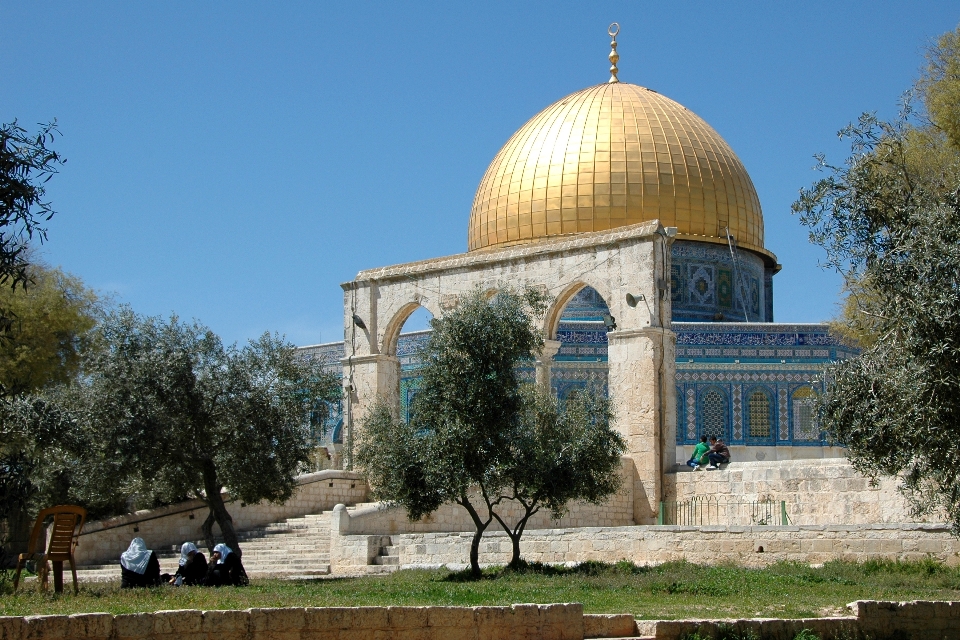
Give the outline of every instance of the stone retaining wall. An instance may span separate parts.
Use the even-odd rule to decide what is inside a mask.
[[[582,606],[578,604],[531,605],[505,607],[388,607],[251,609],[240,611],[211,611],[185,610],[119,615],[97,613],[56,616],[0,617],[0,640],[25,640],[35,638],[48,640],[415,640],[489,639],[494,640],[582,640],[584,636]]]
[[[898,479],[889,477],[880,479],[876,486],[871,486],[869,480],[855,471],[846,459],[828,458],[819,460],[807,460],[731,463],[722,471],[682,471],[667,475],[665,500],[685,501],[693,497],[715,496],[719,498],[746,501],[770,500],[786,502],[790,524],[869,524],[915,522],[905,499],[897,490]]]
[[[459,504],[446,504],[419,521],[411,522],[403,508],[385,508],[377,503],[348,511],[348,520],[339,527],[343,533],[362,534],[382,534],[473,531],[475,526],[467,511]],[[621,471],[623,482],[621,490],[601,505],[579,502],[572,502],[566,515],[559,520],[551,519],[549,511],[543,510],[531,517],[526,529],[549,529],[564,527],[628,526],[634,524],[633,504],[634,470],[632,459],[623,457]],[[500,506],[497,511],[509,523],[514,523],[522,516],[522,510],[516,502],[510,502]],[[477,496],[474,502],[481,517],[486,518],[487,511],[481,498]],[[499,524],[494,520],[490,528],[499,528]]]
[[[138,536],[144,539],[148,547],[156,549],[203,538],[201,527],[208,514],[208,507],[198,499],[152,510],[147,510],[86,524],[79,538],[76,554],[77,564],[91,564],[117,560],[133,538]],[[365,479],[359,473],[336,470],[326,470],[299,477],[292,497],[283,504],[261,503],[249,505],[232,500],[226,494],[227,506],[237,530],[245,530],[286,519],[329,510],[338,504],[355,504],[366,500],[369,492]],[[219,527],[214,525],[214,532],[219,535]]]
[[[635,620],[632,615],[583,615],[581,604],[520,604],[509,607],[387,607],[250,609],[239,611],[210,611],[186,610],[118,615],[103,613],[17,617],[0,617],[0,640],[205,640],[502,640],[581,640],[587,638],[621,638],[642,636],[662,640],[678,640],[695,632],[710,639],[732,629],[742,634],[752,633],[762,640],[791,640],[805,628],[825,640],[832,638],[858,638],[912,640],[929,638],[960,640],[960,602],[892,602],[860,601],[849,604],[852,616],[807,619]]]
[[[637,635],[664,640],[678,640],[692,633],[698,633],[705,638],[717,638],[722,630],[733,630],[743,635],[752,634],[763,640],[791,640],[805,628],[823,640],[838,638],[850,639],[865,638],[872,640],[924,640],[934,638],[938,640],[960,640],[960,602],[924,601],[897,602],[858,601],[847,606],[854,616],[805,619],[758,619],[637,621]]]
[[[574,563],[592,560],[609,562],[627,560],[643,565],[682,560],[700,564],[714,563],[717,558],[748,567],[763,567],[783,560],[815,564],[832,560],[865,561],[870,559],[919,560],[929,556],[950,565],[960,564],[960,541],[952,536],[948,526],[928,524],[891,524],[887,525],[836,525],[720,527],[634,526],[629,527],[562,529],[526,531],[521,542],[521,554],[527,562]],[[334,573],[355,573],[358,567],[369,564],[383,546],[390,544],[399,551],[399,565],[403,568],[429,568],[443,566],[458,569],[467,566],[472,533],[425,533],[388,536],[335,535],[331,549],[331,566]],[[513,546],[504,532],[494,531],[485,535],[480,547],[480,560],[482,565],[503,565],[510,561]]]

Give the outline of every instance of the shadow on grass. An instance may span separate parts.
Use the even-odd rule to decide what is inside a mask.
[[[480,575],[476,575],[469,569],[451,572],[440,579],[445,582],[474,582],[526,575],[551,577],[556,576],[618,576],[643,574],[651,571],[654,567],[640,566],[625,560],[614,563],[608,563],[597,561],[588,561],[572,565],[553,565],[536,562],[522,561],[516,565],[509,565],[501,567],[492,567],[482,570]]]

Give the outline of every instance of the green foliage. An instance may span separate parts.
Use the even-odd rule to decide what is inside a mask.
[[[942,129],[917,117],[908,100],[899,119],[883,123],[867,113],[840,133],[852,140],[852,154],[843,166],[822,165],[829,175],[803,191],[794,208],[810,231],[812,240],[827,251],[827,264],[842,272],[856,294],[856,312],[867,319],[861,323],[846,322],[848,329],[867,336],[861,356],[835,365],[828,374],[831,383],[819,401],[823,425],[833,438],[847,446],[853,464],[866,475],[903,474],[903,485],[919,514],[943,509],[960,533],[960,470],[944,461],[953,459],[960,426],[960,149],[949,145]],[[939,90],[937,81],[930,76],[919,84],[928,98]],[[949,60],[960,64],[957,48],[952,47]]]
[[[60,270],[32,264],[25,268],[29,287],[0,288],[0,308],[9,314],[7,331],[0,343],[0,467],[0,521],[18,509],[38,509],[38,500],[46,503],[63,495],[50,487],[51,477],[63,478],[67,464],[63,459],[67,448],[77,448],[76,434],[69,419],[63,415],[54,400],[55,386],[64,384],[75,378],[80,368],[81,352],[88,343],[91,330],[102,313],[103,300],[77,278]]]
[[[269,333],[243,347],[225,346],[213,332],[200,324],[140,316],[125,307],[108,315],[96,330],[95,343],[84,358],[82,378],[62,396],[83,431],[86,450],[80,459],[84,472],[70,489],[81,503],[94,504],[112,495],[136,495],[138,501],[149,506],[195,497],[206,500],[229,545],[236,550],[237,540],[220,492],[225,487],[233,498],[250,503],[266,500],[280,503],[290,497],[300,465],[308,461],[310,418],[322,424],[327,402],[334,399],[339,387],[334,377],[323,372],[318,362],[298,356],[294,346]]]
[[[941,131],[946,135],[954,149],[960,151],[960,26],[953,31],[942,35],[933,46],[929,48],[926,54],[927,63],[918,82],[918,86],[931,121]]]
[[[611,427],[613,416],[609,401],[601,390],[574,390],[562,404],[551,393],[529,386],[525,390],[521,427],[513,434],[508,462],[502,472],[511,487],[511,497],[532,510],[541,505],[550,510],[554,520],[564,516],[568,502],[575,499],[599,504],[620,489],[622,480],[619,474],[622,455],[626,447],[623,437]]]
[[[85,287],[80,279],[62,271],[33,264],[26,268],[26,275],[29,285],[25,288],[0,288],[0,308],[8,313],[10,321],[5,339],[0,342],[0,393],[7,396],[36,391],[54,384],[63,384],[73,379],[79,370],[80,355],[97,320],[102,314],[103,301],[95,292]]]
[[[26,283],[28,278],[26,258],[30,240],[35,236],[42,241],[47,237],[43,223],[50,220],[55,213],[50,204],[44,200],[46,183],[65,161],[59,154],[48,147],[58,133],[55,121],[41,127],[36,134],[30,134],[15,121],[0,125],[0,285],[11,284],[15,287]]]
[[[411,406],[411,420],[407,425],[397,417],[395,408],[380,400],[363,422],[356,460],[367,475],[375,498],[405,508],[414,521],[453,501],[467,509],[476,528],[470,556],[473,575],[480,575],[477,550],[484,531],[495,518],[513,540],[513,566],[520,564],[519,542],[528,520],[544,506],[560,518],[570,500],[579,499],[600,503],[620,487],[620,457],[625,448],[624,440],[611,427],[612,413],[606,396],[596,391],[573,394],[562,407],[554,397],[519,384],[517,367],[542,348],[543,338],[533,326],[533,318],[543,312],[546,303],[539,291],[501,292],[490,299],[479,289],[463,299],[454,311],[432,321],[433,332],[423,352],[422,382]],[[518,502],[524,512],[517,522],[509,525],[497,510],[508,501]]]

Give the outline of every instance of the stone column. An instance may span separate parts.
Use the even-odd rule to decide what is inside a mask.
[[[562,344],[559,340],[545,340],[541,354],[537,357],[535,362],[536,376],[536,382],[537,386],[549,389],[551,381],[551,368],[553,361]]]
[[[393,407],[395,414],[399,416],[400,402],[399,394],[400,364],[398,357],[379,354],[346,357],[341,360],[343,367],[343,389],[345,402],[344,413],[344,468],[351,469],[353,462],[353,447],[360,425],[378,397],[384,398]]]
[[[608,332],[608,379],[609,393],[616,421],[614,425],[627,441],[627,455],[633,460],[635,469],[634,490],[634,521],[638,524],[655,524],[660,501],[663,497],[665,465],[674,463],[673,456],[665,456],[663,451],[675,449],[675,438],[670,420],[675,411],[675,385],[672,380],[675,367],[675,337],[672,331],[654,327]]]

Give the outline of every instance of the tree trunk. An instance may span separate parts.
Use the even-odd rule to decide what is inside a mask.
[[[482,521],[472,504],[466,496],[462,496],[458,501],[468,512],[476,527],[475,533],[471,543],[470,556],[471,572],[474,577],[479,577],[482,575],[479,565],[479,546],[485,530],[494,516],[488,514],[488,518],[486,522]],[[489,510],[491,514],[493,510]]]
[[[7,519],[7,541],[0,539],[0,545],[2,545],[4,557],[0,557],[0,563],[4,563],[10,567],[16,566],[18,554],[28,551],[29,538],[32,531],[33,520],[25,505],[17,504],[10,512]]]
[[[521,565],[520,545],[521,535],[514,535],[509,533],[512,543],[512,557],[508,566],[515,569],[520,567]]]
[[[479,547],[485,527],[478,527],[471,542],[470,554],[471,572],[474,577],[479,577],[482,575],[479,565]]]
[[[227,546],[241,558],[242,553],[232,519],[226,508],[220,492],[222,488],[218,478],[213,460],[207,458],[203,463],[203,474],[207,503],[213,516],[220,528]]]
[[[202,526],[202,531],[206,544],[209,553],[212,554],[215,543],[212,528],[215,521],[215,518],[212,510],[210,510]]]
[[[515,569],[521,567],[522,563],[520,551],[520,542],[527,523],[532,516],[539,511],[539,507],[535,506],[536,502],[532,505],[528,505],[522,501],[519,500],[524,507],[525,513],[518,522],[515,528],[511,529],[503,519],[496,513],[493,514],[504,530],[510,538],[512,543],[512,557],[508,566]]]

